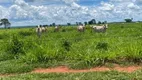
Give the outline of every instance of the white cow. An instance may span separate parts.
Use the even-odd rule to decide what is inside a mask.
[[[46,32],[47,31],[46,27],[41,27],[42,32]]]
[[[106,23],[105,25],[99,26],[94,26],[92,27],[94,31],[99,32],[106,32],[106,29],[108,29],[108,25]]]
[[[83,32],[84,32],[85,28],[85,26],[83,25],[79,25],[77,28],[78,31]]]
[[[54,32],[58,32],[59,30],[59,26],[55,26]]]
[[[37,29],[36,27],[36,32],[39,38],[41,36],[42,30],[40,25],[38,25]]]

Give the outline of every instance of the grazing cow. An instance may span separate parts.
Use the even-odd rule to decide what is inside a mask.
[[[79,25],[77,28],[78,31],[80,32],[84,32],[85,28],[85,26],[83,25]]]
[[[42,32],[46,32],[47,30],[47,28],[45,27],[41,27]]]
[[[59,26],[55,26],[54,32],[58,32],[59,30]]]
[[[36,29],[37,36],[40,38],[42,31],[41,26],[39,24],[38,27]]]
[[[96,32],[106,32],[106,29],[108,29],[108,25],[106,23],[105,25],[99,26],[93,26],[93,30]]]

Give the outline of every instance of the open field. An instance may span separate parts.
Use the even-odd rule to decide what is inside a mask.
[[[109,24],[109,28],[107,29],[106,33],[94,33],[88,25],[87,28],[84,32],[77,32],[76,27],[69,26],[67,27],[62,27],[59,32],[54,32],[53,28],[51,27],[47,29],[49,30],[45,33],[43,33],[40,39],[37,36],[34,28],[10,29],[4,30],[6,29],[0,29],[0,74],[15,73],[22,73],[31,72],[33,69],[38,68],[45,68],[59,66],[63,65],[73,69],[78,69],[91,68],[97,66],[106,66],[113,67],[113,64],[126,65],[141,65],[142,59],[142,23],[127,23],[123,24],[119,23],[111,24]],[[82,73],[78,74],[74,74],[71,76],[88,75],[89,78],[90,77],[96,75],[105,75],[105,73]],[[68,80],[72,77],[68,74],[55,74],[53,77],[58,76],[66,80],[66,75]],[[39,74],[29,74],[23,76],[26,78],[33,77],[31,76],[36,75],[38,79],[39,78],[43,75],[45,76],[49,75]],[[117,77],[124,76],[123,78],[128,79],[132,78],[128,74],[124,73],[125,74],[121,73]],[[115,72],[107,72],[108,74],[103,78],[105,79],[106,77],[110,78],[112,77],[107,77]],[[84,76],[80,79],[82,80],[82,79],[86,80],[85,76]],[[15,79],[20,77],[15,77],[17,78],[12,78]],[[130,74],[133,75],[133,73]],[[22,75],[21,78],[22,80]]]

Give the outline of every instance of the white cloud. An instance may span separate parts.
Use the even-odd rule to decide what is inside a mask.
[[[130,3],[127,7],[131,9],[139,10],[141,8],[139,6],[134,4],[135,3]]]
[[[101,2],[101,6],[100,8],[99,6],[100,10],[108,11],[112,11],[114,9],[114,5],[109,3]]]
[[[2,6],[0,6],[0,18],[10,17],[9,16],[9,10],[8,12],[7,8],[5,8]]]
[[[34,22],[35,21],[40,21],[35,23],[39,23],[42,22],[43,24],[46,23],[54,23],[52,22],[61,23],[74,22],[74,23],[79,20],[80,21],[85,21],[86,19],[90,20],[87,18],[91,16],[88,14],[88,10],[89,11],[87,7],[81,6],[76,3],[72,0],[71,3],[68,3],[64,0],[65,1],[65,5],[54,5],[42,6],[38,6],[30,5],[24,1],[22,0],[15,0],[15,4],[10,7],[9,9],[11,14],[10,13],[10,18],[17,21],[18,19],[23,20],[21,19],[26,20],[30,20]],[[90,16],[85,16],[88,15]],[[67,4],[69,5],[66,5]]]

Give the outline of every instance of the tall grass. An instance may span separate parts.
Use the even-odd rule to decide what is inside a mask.
[[[13,29],[5,31],[5,30],[1,30],[0,35],[0,39],[3,43],[2,44],[4,45],[0,45],[0,48],[2,48],[1,53],[3,53],[8,55],[10,55],[6,53],[8,52],[12,54],[19,54],[24,53],[23,55],[19,55],[20,59],[21,59],[25,62],[30,63],[42,62],[46,62],[54,60],[59,61],[73,61],[77,62],[73,64],[77,65],[81,65],[92,66],[105,64],[107,62],[115,62],[119,63],[127,61],[131,61],[135,63],[138,62],[142,62],[142,34],[141,29],[142,31],[141,23],[128,23],[124,24],[119,23],[115,24],[109,24],[109,28],[107,29],[106,33],[100,33],[92,32],[91,28],[89,27],[88,26],[84,33],[77,32],[76,27],[62,27],[60,31],[55,33],[53,28],[49,28],[47,32],[42,34],[41,38],[39,39],[34,31],[34,29]],[[8,37],[2,36],[6,33],[7,36],[11,36],[11,34],[15,34],[16,36],[17,37],[13,37],[11,42],[9,43],[11,44],[4,43],[4,41],[9,41]],[[1,46],[6,45],[6,48]]]

